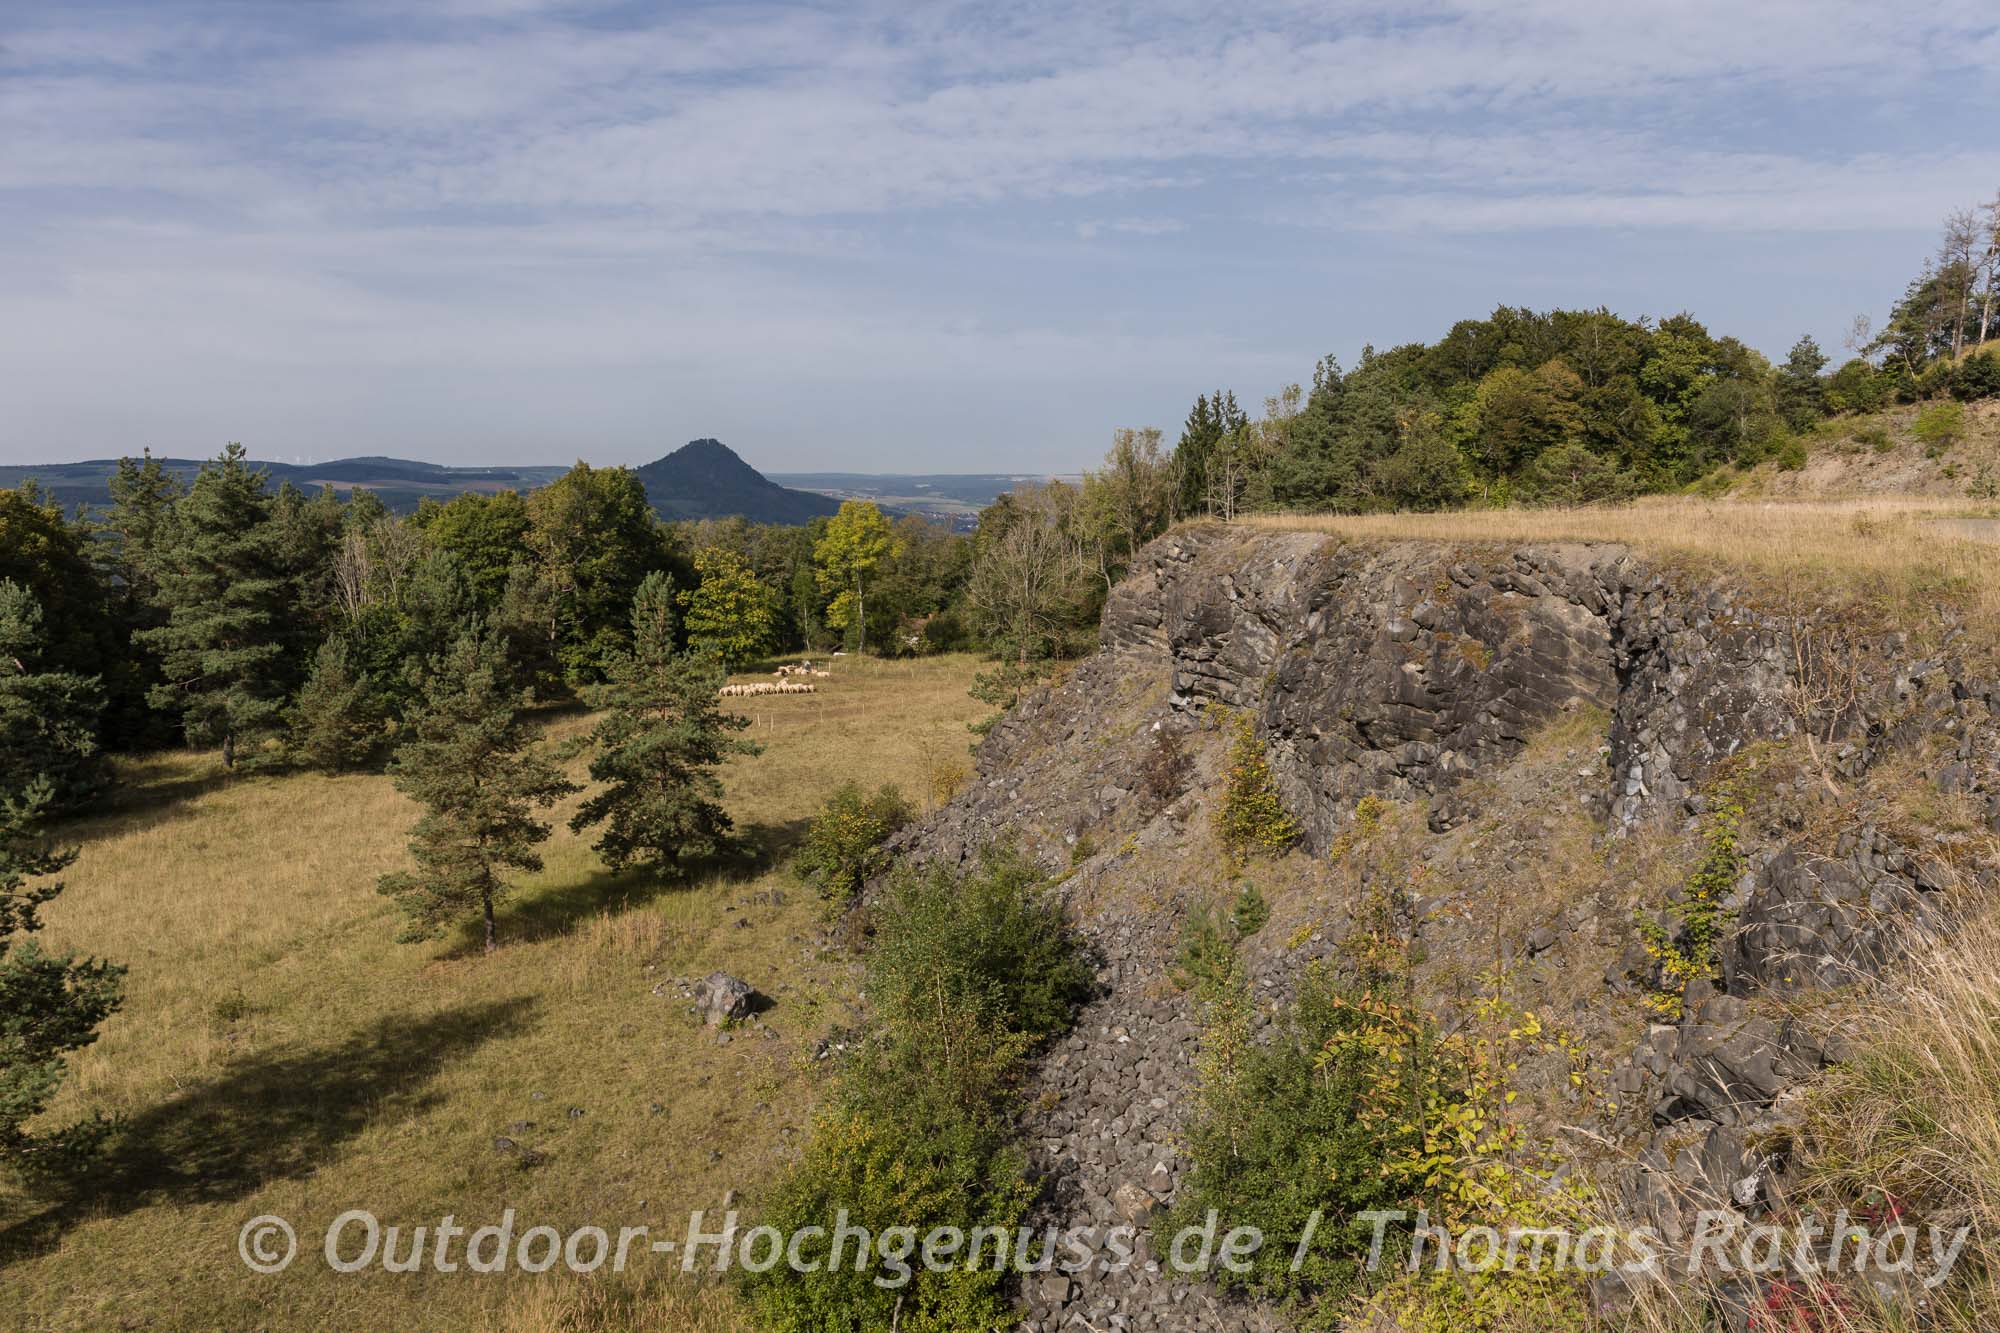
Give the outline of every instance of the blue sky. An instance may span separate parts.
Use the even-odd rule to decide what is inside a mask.
[[[1434,337],[1497,304],[1609,306],[1629,316],[1688,310],[1776,356],[1807,330],[1833,351],[1853,314],[1880,315],[1932,246],[1942,214],[2000,189],[2000,13],[1989,0],[1662,0],[1645,6],[1579,0],[1083,5],[600,4],[589,0],[227,0],[125,4],[12,0],[0,16],[0,462],[211,451],[235,438],[265,459],[382,453],[447,462],[644,462],[695,436],[719,436],[766,470],[1069,471],[1096,459],[1118,425],[1177,426],[1197,391],[1228,384],[1248,404],[1307,374],[1317,356]]]

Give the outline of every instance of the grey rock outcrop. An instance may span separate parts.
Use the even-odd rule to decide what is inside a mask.
[[[1182,1188],[1198,1029],[1190,998],[1170,984],[1185,910],[1222,886],[1218,864],[1192,851],[1221,779],[1220,742],[1201,717],[1208,702],[1253,712],[1277,782],[1318,863],[1354,826],[1356,800],[1368,794],[1424,805],[1432,840],[1407,924],[1466,977],[1497,964],[1528,970],[1529,984],[1598,986],[1572,1012],[1617,1006],[1634,1016],[1617,1042],[1597,1050],[1621,1109],[1608,1124],[1627,1210],[1677,1238],[1698,1205],[1757,1213],[1775,1201],[1785,1165],[1764,1149],[1792,1119],[1797,1083],[1840,1055],[1839,1042],[1770,1002],[1796,991],[1853,985],[1881,974],[1921,932],[1944,927],[1945,867],[1961,849],[1857,824],[1831,846],[1783,834],[1746,845],[1717,987],[1697,982],[1678,1022],[1645,1024],[1633,979],[1648,960],[1625,905],[1582,898],[1534,904],[1503,937],[1492,879],[1532,884],[1537,840],[1562,835],[1555,808],[1607,845],[1693,836],[1715,766],[1749,746],[1796,737],[1801,622],[1710,576],[1659,567],[1616,544],[1454,549],[1421,543],[1345,544],[1316,534],[1207,526],[1178,530],[1147,547],[1107,602],[1099,653],[1014,707],[983,740],[972,786],[894,845],[904,857],[956,861],[1009,837],[1055,876],[1101,962],[1100,995],[1038,1064],[1024,1124],[1042,1191],[1036,1226],[1099,1228],[1154,1217]],[[1852,695],[1835,714],[1807,714],[1831,766],[1852,782],[1887,757],[1931,745],[1936,789],[2000,826],[1996,687],[1971,681],[1949,656],[1915,660],[1895,635],[1857,641]],[[1056,1275],[1026,1284],[1025,1328],[1244,1329],[1280,1327],[1272,1311],[1146,1267],[1145,1256],[1124,1270]],[[1244,957],[1261,1024],[1292,995],[1304,966],[1335,951],[1352,905],[1328,899]],[[1493,785],[1551,722],[1601,717],[1602,733],[1552,761],[1495,830]],[[1148,762],[1168,744],[1186,746],[1185,766]]]
[[[1311,534],[1271,534],[1249,540],[1229,528],[1197,528],[1157,541],[1107,604],[1101,638],[1107,650],[1163,653],[1170,659],[1174,698],[1187,706],[1205,699],[1257,709],[1279,782],[1302,816],[1315,848],[1331,842],[1358,796],[1371,793],[1402,799],[1437,792],[1517,752],[1538,724],[1582,704],[1609,711],[1612,787],[1603,794],[1606,811],[1625,827],[1651,809],[1675,809],[1710,765],[1752,741],[1790,734],[1796,724],[1785,695],[1790,650],[1782,622],[1736,606],[1720,588],[1675,588],[1621,545],[1562,545],[1493,552],[1453,552],[1432,544],[1346,545]]]

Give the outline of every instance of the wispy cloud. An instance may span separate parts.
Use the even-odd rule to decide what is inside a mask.
[[[585,394],[645,367],[707,413],[760,355],[788,361],[776,379],[835,378],[858,418],[871,395],[909,402],[908,375],[946,376],[967,399],[1029,398],[1045,407],[984,413],[1066,464],[1119,414],[1165,393],[1321,350],[1283,347],[1295,323],[1233,318],[1225,273],[1280,294],[1287,246],[1317,269],[1337,246],[1356,292],[1410,236],[1652,231],[1744,236],[1929,231],[1937,211],[2000,184],[2000,155],[1968,127],[1990,123],[2000,82],[2000,28],[1986,0],[1938,0],[1913,13],[1855,0],[1695,0],[1639,8],[1572,0],[1199,4],[1177,0],[1141,7],[889,3],[680,5],[636,21],[630,7],[583,0],[464,0],[425,5],[136,2],[57,6],[0,21],[0,214],[15,241],[0,268],[13,312],[0,351],[32,387],[0,454],[14,456],[151,420],[178,438],[215,428],[225,393],[263,394],[259,368],[320,366],[344,391],[289,379],[297,420],[272,403],[257,424],[311,434],[335,397],[342,417],[409,446],[414,366],[506,397],[492,418],[552,432]],[[1159,298],[1095,277],[1113,250],[1135,265],[1174,262],[1202,305],[1172,337]],[[640,457],[659,443],[649,389],[626,387],[606,451]],[[856,437],[889,464],[931,447],[938,427],[922,412],[887,446],[880,412]],[[105,361],[137,358],[152,415],[101,404]],[[591,369],[588,377],[491,387],[524,364]],[[1370,311],[1345,307],[1327,339],[1369,337]],[[1418,304],[1441,309],[1468,293],[1441,283]],[[778,461],[815,462],[814,442],[791,440]],[[794,431],[809,407],[760,405]],[[1118,363],[1138,367],[1129,385],[1102,388]],[[356,411],[353,394],[380,394],[380,412]],[[469,434],[430,451],[486,448]]]

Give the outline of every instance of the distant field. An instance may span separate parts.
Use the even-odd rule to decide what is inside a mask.
[[[129,787],[118,808],[65,830],[84,850],[49,918],[49,945],[85,947],[129,964],[127,1005],[79,1060],[59,1114],[98,1110],[125,1120],[98,1189],[67,1205],[0,1196],[0,1323],[11,1329],[563,1328],[637,1325],[664,1329],[741,1327],[728,1292],[704,1291],[648,1256],[622,1279],[330,1272],[317,1254],[318,1233],[342,1210],[367,1207],[387,1224],[434,1225],[445,1212],[475,1226],[515,1209],[518,1228],[649,1225],[679,1237],[693,1208],[717,1209],[730,1189],[753,1201],[802,1130],[820,1083],[815,1043],[851,1017],[858,981],[849,955],[824,943],[819,904],[780,863],[803,823],[840,781],[895,782],[921,804],[965,775],[969,721],[987,711],[966,694],[977,660],[959,655],[904,663],[840,658],[821,694],[741,701],[765,752],[728,768],[728,806],[760,851],[755,865],[668,890],[637,873],[613,878],[558,818],[545,869],[501,910],[501,951],[483,958],[471,932],[437,946],[396,945],[393,907],[373,889],[378,874],[401,865],[414,808],[381,777],[251,776],[222,780],[211,756],[170,753],[125,764]],[[775,1007],[724,1045],[698,1026],[669,980],[733,972],[776,999]],[[300,1259],[281,1275],[257,1276],[237,1259],[238,1228],[259,1213],[286,1216],[300,1235]],[[551,737],[579,731],[583,717],[553,716]]]
[[[887,508],[939,518],[967,528],[973,525],[980,510],[1019,486],[1053,479],[1045,474],[922,474],[770,473],[771,480],[789,488],[812,491],[842,499],[865,499]],[[1066,475],[1058,479],[1076,481],[1077,475]]]

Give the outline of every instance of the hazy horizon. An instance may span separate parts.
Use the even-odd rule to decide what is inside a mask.
[[[418,455],[383,455],[375,453],[310,455],[274,454],[244,446],[252,465],[278,464],[306,468],[368,458],[389,458],[397,462],[412,462],[475,470],[488,467],[495,470],[550,468],[567,468],[580,461],[598,466],[639,466],[657,459],[646,459],[631,463],[606,463],[586,458],[554,459],[493,463],[439,460]],[[970,468],[959,471],[864,470],[844,467],[808,468],[765,468],[731,447],[742,460],[766,477],[877,477],[974,476],[1079,479],[1084,469],[1055,470],[1047,469]],[[139,457],[140,450],[66,458],[35,457],[16,460],[0,457],[0,468],[32,467],[38,465],[61,466],[109,462],[125,457]],[[221,449],[198,453],[175,453],[152,449],[154,458],[180,463],[201,462],[217,457]],[[695,441],[687,442],[662,451],[662,458]]]
[[[1609,307],[1631,317],[1687,311],[1777,358],[1803,332],[1835,354],[1854,314],[1881,316],[1934,247],[1940,218],[2000,186],[1990,113],[2000,102],[2000,29],[1989,4],[1947,0],[1914,14],[1857,3],[1687,4],[1640,14],[1569,0],[1311,6],[1260,0],[1220,15],[1176,2],[1111,15],[1052,6],[638,6],[589,0],[456,0],[412,14],[383,0],[305,6],[269,0],[16,6],[0,23],[0,216],[7,228],[0,463],[64,462],[140,451],[200,458],[237,439],[261,460],[384,455],[458,465],[639,464],[711,435],[766,473],[1068,473],[1098,458],[1118,425],[1158,425],[1172,438],[1196,393],[1225,385],[1250,408],[1330,353],[1434,338],[1498,305]]]

